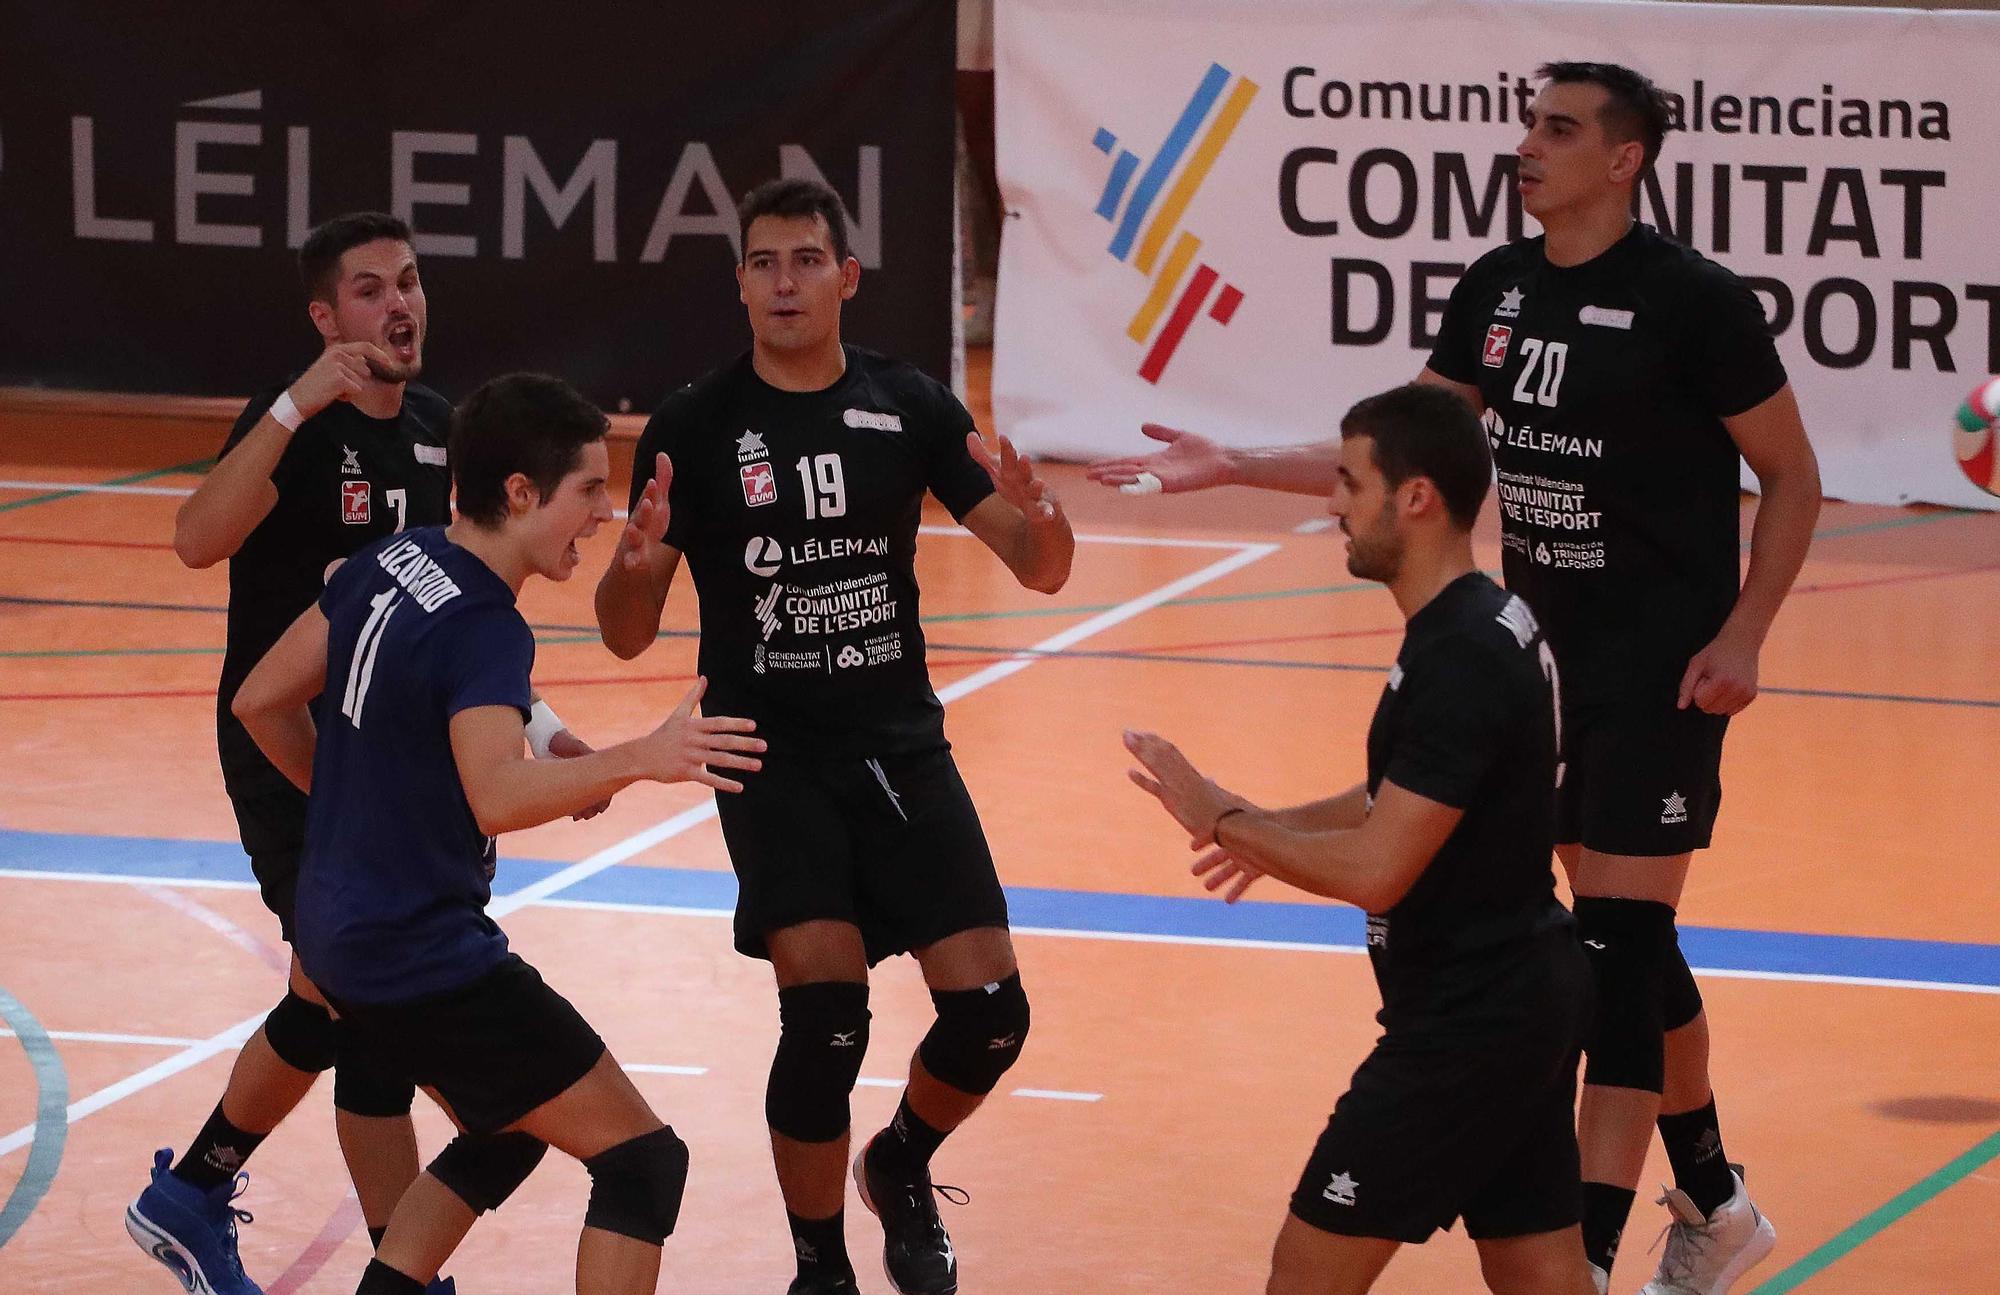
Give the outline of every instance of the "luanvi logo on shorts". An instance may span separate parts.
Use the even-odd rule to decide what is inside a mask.
[[[1344,1206],[1352,1206],[1356,1204],[1357,1181],[1347,1173],[1343,1172],[1333,1175],[1329,1184],[1322,1192],[1323,1197],[1333,1203]]]
[[[1688,817],[1685,797],[1677,791],[1664,798],[1660,824],[1671,825],[1685,823]]]
[[[1202,239],[1178,226],[1259,89],[1256,83],[1234,74],[1218,63],[1211,64],[1150,162],[1141,170],[1141,157],[1118,146],[1118,136],[1100,126],[1092,144],[1113,162],[1094,212],[1114,226],[1108,253],[1153,280],[1126,332],[1130,340],[1148,348],[1137,373],[1149,383],[1157,384],[1197,315],[1207,306],[1209,318],[1226,327],[1245,298],[1241,289],[1222,281],[1213,266],[1197,261]],[[1180,168],[1171,188],[1166,182]]]

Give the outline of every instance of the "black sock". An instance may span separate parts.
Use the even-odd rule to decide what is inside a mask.
[[[379,1250],[381,1244],[387,1230],[386,1226],[376,1227],[367,1227],[367,1232],[370,1239],[372,1248]]]
[[[844,1232],[844,1211],[825,1219],[805,1219],[787,1210],[787,1218],[793,1238],[799,1277],[824,1276],[853,1281],[854,1273],[846,1248]]]
[[[268,1134],[247,1132],[236,1127],[224,1116],[222,1106],[219,1102],[205,1125],[171,1172],[178,1179],[205,1192],[213,1190],[231,1180]]]
[[[937,1130],[916,1114],[905,1095],[883,1137],[878,1141],[879,1153],[887,1164],[912,1170],[927,1169],[930,1161],[948,1135],[948,1131]]]
[[[1634,1202],[1636,1192],[1605,1184],[1585,1181],[1584,1186],[1584,1215],[1582,1226],[1586,1254],[1590,1263],[1609,1275],[1618,1249],[1620,1239]]]
[[[1677,1115],[1660,1115],[1657,1125],[1671,1163],[1676,1185],[1706,1215],[1710,1215],[1734,1195],[1734,1183],[1721,1138],[1713,1096],[1700,1110]]]
[[[423,1295],[427,1284],[406,1275],[372,1258],[362,1276],[355,1295]]]

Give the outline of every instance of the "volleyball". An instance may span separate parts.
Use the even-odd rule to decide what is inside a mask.
[[[1954,448],[1960,466],[1973,484],[1989,494],[2000,496],[2000,378],[1992,378],[1973,390],[1957,410],[1954,427]]]

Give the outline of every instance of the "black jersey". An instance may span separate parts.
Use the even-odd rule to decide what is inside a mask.
[[[229,710],[236,692],[255,664],[324,589],[326,567],[374,541],[407,528],[446,524],[450,519],[450,476],[445,455],[451,407],[442,396],[418,384],[409,384],[398,417],[386,420],[369,417],[347,401],[337,401],[299,426],[271,475],[278,501],[231,559],[226,647],[217,698],[218,742],[226,785],[237,797],[290,783],[264,757]],[[221,453],[232,451],[266,413],[289,382],[253,397],[232,429]]]
[[[1480,388],[1495,456],[1507,587],[1525,596],[1545,625],[1574,693],[1594,697],[1669,674],[1676,684],[1688,658],[1712,639],[1733,607],[1739,586],[1739,455],[1721,420],[1754,407],[1780,390],[1787,379],[1756,297],[1737,276],[1641,223],[1587,264],[1551,266],[1540,237],[1510,244],[1475,261],[1451,294],[1429,367],[1443,377]]]
[[[1528,605],[1476,572],[1454,581],[1412,617],[1366,738],[1370,804],[1385,781],[1463,812],[1463,818],[1400,902],[1367,920],[1367,944],[1384,1000],[1385,1025],[1397,1014],[1431,1016],[1477,986],[1492,958],[1569,919],[1554,895],[1551,861],[1554,843],[1554,788],[1558,779],[1558,679],[1555,660]]]
[[[869,756],[944,747],[942,708],[928,681],[914,567],[921,502],[927,488],[960,520],[994,488],[964,444],[974,421],[948,390],[910,365],[847,346],[845,374],[831,388],[803,394],[777,390],[756,376],[748,353],[666,399],[638,442],[632,500],[635,507],[660,450],[673,462],[666,543],[685,555],[700,600],[700,669],[709,681],[705,710],[754,718],[776,754],[788,746],[829,754]]]

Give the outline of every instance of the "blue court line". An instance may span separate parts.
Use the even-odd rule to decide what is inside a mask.
[[[1157,154],[1140,179],[1109,249],[1112,255],[1122,262],[1128,254],[1151,205],[1229,79],[1231,73],[1219,64],[1213,62]]]
[[[35,1127],[27,1164],[0,1212],[0,1247],[4,1247],[34,1211],[54,1181],[64,1153],[68,1128],[68,1080],[60,1056],[43,1026],[21,1002],[5,989],[0,987],[0,1017],[20,1041],[36,1078],[37,1094]]]
[[[1019,927],[1162,940],[1226,940],[1261,945],[1349,948],[1363,943],[1363,920],[1359,911],[1345,906],[1259,901],[1227,905],[1210,898],[1014,887],[1007,890],[1013,923]],[[1725,928],[1683,927],[1682,941],[1698,970],[1727,973],[1849,977],[2000,989],[2000,945]],[[0,830],[0,869],[242,884],[252,881],[246,858],[234,843],[59,834]],[[718,912],[732,909],[737,886],[728,871],[626,865],[609,868],[561,892],[562,899]],[[494,893],[507,895],[567,867],[563,862],[503,859]]]

